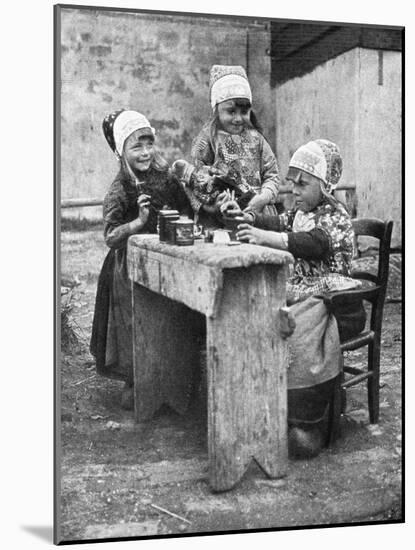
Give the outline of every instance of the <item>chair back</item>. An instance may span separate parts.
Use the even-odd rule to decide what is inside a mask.
[[[372,313],[371,326],[372,330],[381,329],[383,309],[388,280],[391,237],[393,226],[393,221],[384,221],[374,218],[357,218],[352,220],[353,227],[356,237],[363,236],[372,237],[379,240],[379,247],[378,251],[379,255],[377,274],[374,275],[368,272],[356,271],[353,272],[353,277],[370,281],[376,285],[378,289],[376,300],[372,304]]]

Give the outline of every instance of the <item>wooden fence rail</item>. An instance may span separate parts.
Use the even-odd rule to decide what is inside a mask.
[[[65,199],[61,201],[61,208],[89,207],[94,206],[100,206],[104,203],[102,198],[91,198],[93,199],[85,198],[81,198],[77,199],[73,198],[74,199]],[[354,189],[356,186],[345,185],[339,186],[336,190],[340,191]],[[280,194],[290,194],[293,192],[285,189],[281,190]]]
[[[103,204],[103,199],[101,198],[93,198],[91,199],[82,198],[78,199],[66,199],[61,201],[61,208],[85,207],[95,206],[99,206]]]

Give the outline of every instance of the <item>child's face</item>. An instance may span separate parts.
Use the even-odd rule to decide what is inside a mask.
[[[298,209],[307,212],[311,211],[322,201],[323,197],[320,179],[299,169],[293,168],[291,167],[286,178],[294,183],[293,193],[294,193],[296,200],[296,205]]]
[[[250,122],[251,106],[238,106],[234,100],[227,100],[217,105],[218,117],[223,130],[231,134],[237,135],[241,133],[244,128],[252,126]]]
[[[154,157],[154,139],[149,136],[144,136],[140,135],[139,131],[136,131],[127,138],[124,145],[124,156],[133,171],[142,172],[148,170]]]

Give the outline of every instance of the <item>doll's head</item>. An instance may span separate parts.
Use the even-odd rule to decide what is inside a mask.
[[[342,170],[342,159],[337,145],[327,140],[319,139],[320,140],[311,141],[297,149],[290,160],[287,179],[293,182],[294,186],[294,192],[298,209],[307,212],[312,210],[317,206],[326,198],[330,201],[334,200],[332,194],[336,187],[341,176]]]

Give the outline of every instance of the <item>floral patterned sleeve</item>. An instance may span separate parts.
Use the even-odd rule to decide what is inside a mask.
[[[265,138],[263,138],[262,152],[261,157],[261,173],[262,189],[268,189],[271,193],[271,203],[275,203],[277,200],[280,183],[280,177],[277,162],[274,153]]]
[[[351,219],[344,206],[340,204],[334,209],[331,205],[326,205],[325,211],[316,221],[316,227],[324,231],[328,237],[330,253],[333,259],[330,267],[330,271],[336,272],[346,276],[350,276],[351,270],[351,264],[354,253],[354,232]]]

